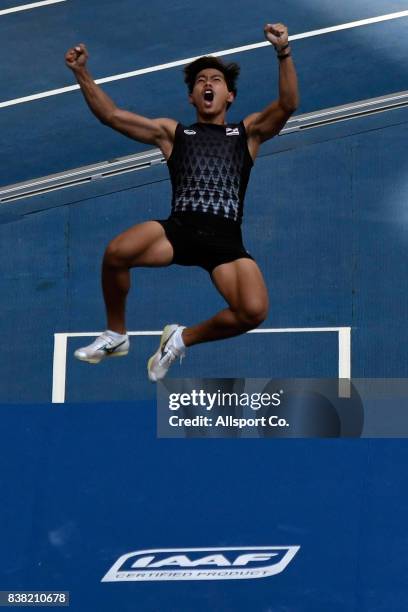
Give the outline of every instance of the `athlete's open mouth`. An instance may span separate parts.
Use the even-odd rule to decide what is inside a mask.
[[[204,93],[204,100],[209,102],[213,101],[214,97],[214,92],[211,90],[205,90]]]

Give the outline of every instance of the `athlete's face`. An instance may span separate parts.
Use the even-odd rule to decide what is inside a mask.
[[[234,94],[229,91],[223,73],[216,69],[204,69],[197,74],[193,90],[189,97],[190,101],[196,108],[199,114],[210,117],[225,111],[228,103],[234,101]]]

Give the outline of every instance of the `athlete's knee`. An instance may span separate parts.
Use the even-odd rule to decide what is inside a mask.
[[[262,299],[258,300],[254,300],[242,307],[237,310],[237,315],[240,322],[245,329],[253,329],[257,327],[264,322],[267,316],[268,312],[268,305],[267,300]]]
[[[126,258],[121,242],[120,238],[114,238],[107,246],[104,254],[103,261],[104,265],[112,267],[121,267],[126,265]]]

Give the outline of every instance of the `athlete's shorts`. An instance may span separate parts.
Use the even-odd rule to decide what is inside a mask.
[[[251,255],[247,252],[243,244],[240,224],[224,218],[202,213],[187,213],[174,213],[166,220],[157,220],[164,228],[166,235],[174,250],[174,257],[172,263],[187,266],[200,266],[210,273],[219,265],[231,262],[241,258],[253,259]]]

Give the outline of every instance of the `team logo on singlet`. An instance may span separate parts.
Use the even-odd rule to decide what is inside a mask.
[[[195,135],[196,133],[196,131],[188,129],[185,129],[184,132],[186,135]]]
[[[239,129],[238,127],[234,128],[231,128],[227,127],[226,130],[226,135],[229,136],[233,136],[238,135],[239,137]]]

